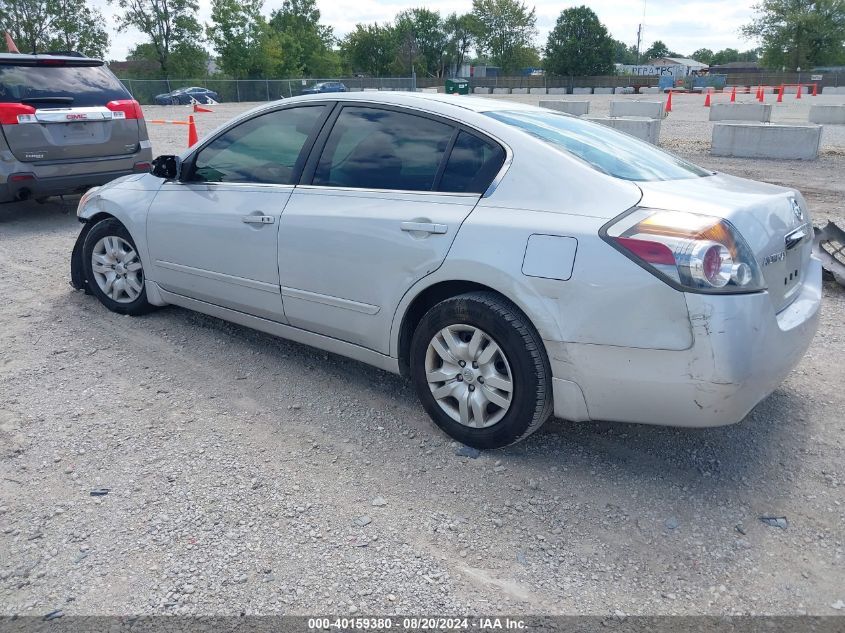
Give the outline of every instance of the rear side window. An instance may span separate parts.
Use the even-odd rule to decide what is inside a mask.
[[[364,107],[344,107],[329,136],[317,166],[313,180],[314,185],[377,189],[427,191],[432,189],[445,151],[454,132],[451,126],[416,115]]]
[[[24,102],[34,107],[90,107],[103,106],[112,101],[132,98],[130,94],[119,80],[104,66],[41,65],[35,66],[1,64],[0,69],[0,103],[17,103]]]
[[[439,190],[446,192],[484,193],[503,165],[505,158],[504,150],[497,144],[482,139],[474,135],[462,131],[458,136],[451,152],[440,183]]]
[[[297,162],[304,146],[324,112],[325,106],[312,106],[283,109],[271,112],[252,118],[220,135],[197,153],[192,181],[204,182],[231,182],[277,184],[292,184]]]

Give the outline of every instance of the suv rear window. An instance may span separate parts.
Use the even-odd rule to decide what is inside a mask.
[[[131,96],[124,86],[104,65],[94,66],[62,65],[22,65],[0,64],[0,103],[19,103],[24,100],[30,105],[37,107],[60,107],[64,106],[81,107],[103,106],[113,100],[131,99]],[[50,97],[69,98],[73,101],[62,104],[50,103]],[[38,101],[45,97],[43,104]]]
[[[605,126],[567,115],[538,111],[494,111],[485,113],[490,117],[523,130],[550,144],[557,146],[584,161],[599,171],[620,179],[635,181],[658,181],[684,179],[708,176],[712,174],[678,157],[672,155],[648,143]]]

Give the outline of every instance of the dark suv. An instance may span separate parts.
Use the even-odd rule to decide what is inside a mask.
[[[78,56],[0,54],[0,202],[5,202],[80,192],[124,175],[148,171],[152,157],[151,146],[140,106],[102,61]]]

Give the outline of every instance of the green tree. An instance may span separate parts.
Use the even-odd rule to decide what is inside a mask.
[[[283,40],[296,43],[296,50],[281,52],[288,58],[284,65],[289,68],[298,67],[304,76],[313,77],[332,77],[340,74],[341,60],[334,48],[336,41],[331,27],[320,23],[321,15],[314,0],[284,0],[281,9],[273,12],[269,22],[270,29],[276,34],[275,41],[279,43]]]
[[[630,46],[619,40],[612,40],[614,51],[614,63],[619,64],[633,65],[637,64],[637,55],[636,46]]]
[[[700,48],[695,51],[691,54],[691,58],[702,63],[709,65],[713,63],[714,52],[710,49],[706,48]]]
[[[341,51],[352,72],[374,76],[385,76],[389,74],[390,69],[396,58],[397,50],[397,36],[391,24],[379,25],[374,23],[366,25],[357,24],[355,30],[349,33],[341,44]]]
[[[170,73],[167,77],[179,79],[199,79],[206,76],[209,57],[208,53],[202,46],[189,42],[180,42],[172,48],[171,56]],[[165,76],[161,68],[157,50],[152,43],[147,42],[138,45],[130,50],[127,56],[128,60],[149,62],[153,70],[149,71],[140,70],[133,72],[133,78],[164,78]]]
[[[776,68],[785,67],[790,69],[809,68],[819,65],[836,64],[843,60],[845,37],[845,0],[764,0],[755,7],[756,14],[753,20],[741,29],[746,38],[759,38],[762,42],[762,58],[764,66]]]
[[[545,50],[545,71],[553,75],[579,76],[602,75],[612,74],[613,62],[615,50],[614,43],[606,28],[599,20],[595,12],[585,6],[579,6],[562,11],[549,35]]]
[[[740,54],[738,50],[733,48],[725,48],[713,54],[709,63],[713,65],[720,65],[739,61]]]
[[[444,25],[439,13],[423,8],[413,8],[399,13],[396,17],[394,27],[399,45],[399,63],[396,68],[398,73],[408,73],[413,69],[429,76],[439,77],[444,74],[446,55],[449,42]]]
[[[164,77],[176,76],[176,65],[180,71],[196,66],[201,56],[202,28],[196,18],[198,7],[196,0],[109,0],[110,4],[115,2],[122,11],[117,17],[118,31],[124,31],[134,28],[148,37],[156,60],[159,64]],[[179,59],[183,54],[188,56],[187,63]]]
[[[475,17],[471,14],[460,14],[452,13],[444,19],[444,29],[448,40],[447,47],[448,64],[454,66],[457,73],[467,58],[469,51],[474,45],[476,34],[479,29]]]
[[[518,0],[473,0],[472,14],[478,26],[476,38],[476,48],[479,55],[486,56],[492,64],[499,66],[506,73],[518,71],[529,61],[539,59],[534,44],[534,39],[537,33],[535,8],[528,9],[526,5]]]
[[[673,56],[666,44],[659,40],[656,40],[643,54],[643,58],[647,62],[653,59]]]
[[[52,50],[77,51],[90,57],[102,58],[108,49],[109,39],[102,14],[95,8],[87,5],[85,0],[0,0],[0,23],[10,32],[18,47],[23,52],[30,52]]]
[[[264,0],[212,0],[212,23],[206,26],[206,33],[211,44],[218,57],[221,68],[228,75],[235,78],[256,77],[263,77],[267,68],[266,47],[269,34],[266,22],[260,11]]]

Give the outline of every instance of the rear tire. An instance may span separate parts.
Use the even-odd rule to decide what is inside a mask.
[[[410,353],[411,376],[423,407],[438,426],[451,437],[469,446],[481,449],[495,449],[519,442],[541,427],[552,413],[551,371],[541,338],[525,315],[510,301],[492,292],[472,292],[445,300],[432,307],[423,317],[413,335]]]
[[[82,250],[82,260],[87,286],[103,305],[113,312],[135,316],[149,312],[153,307],[147,300],[143,266],[134,241],[128,231],[117,219],[109,218],[97,222],[86,235]]]

